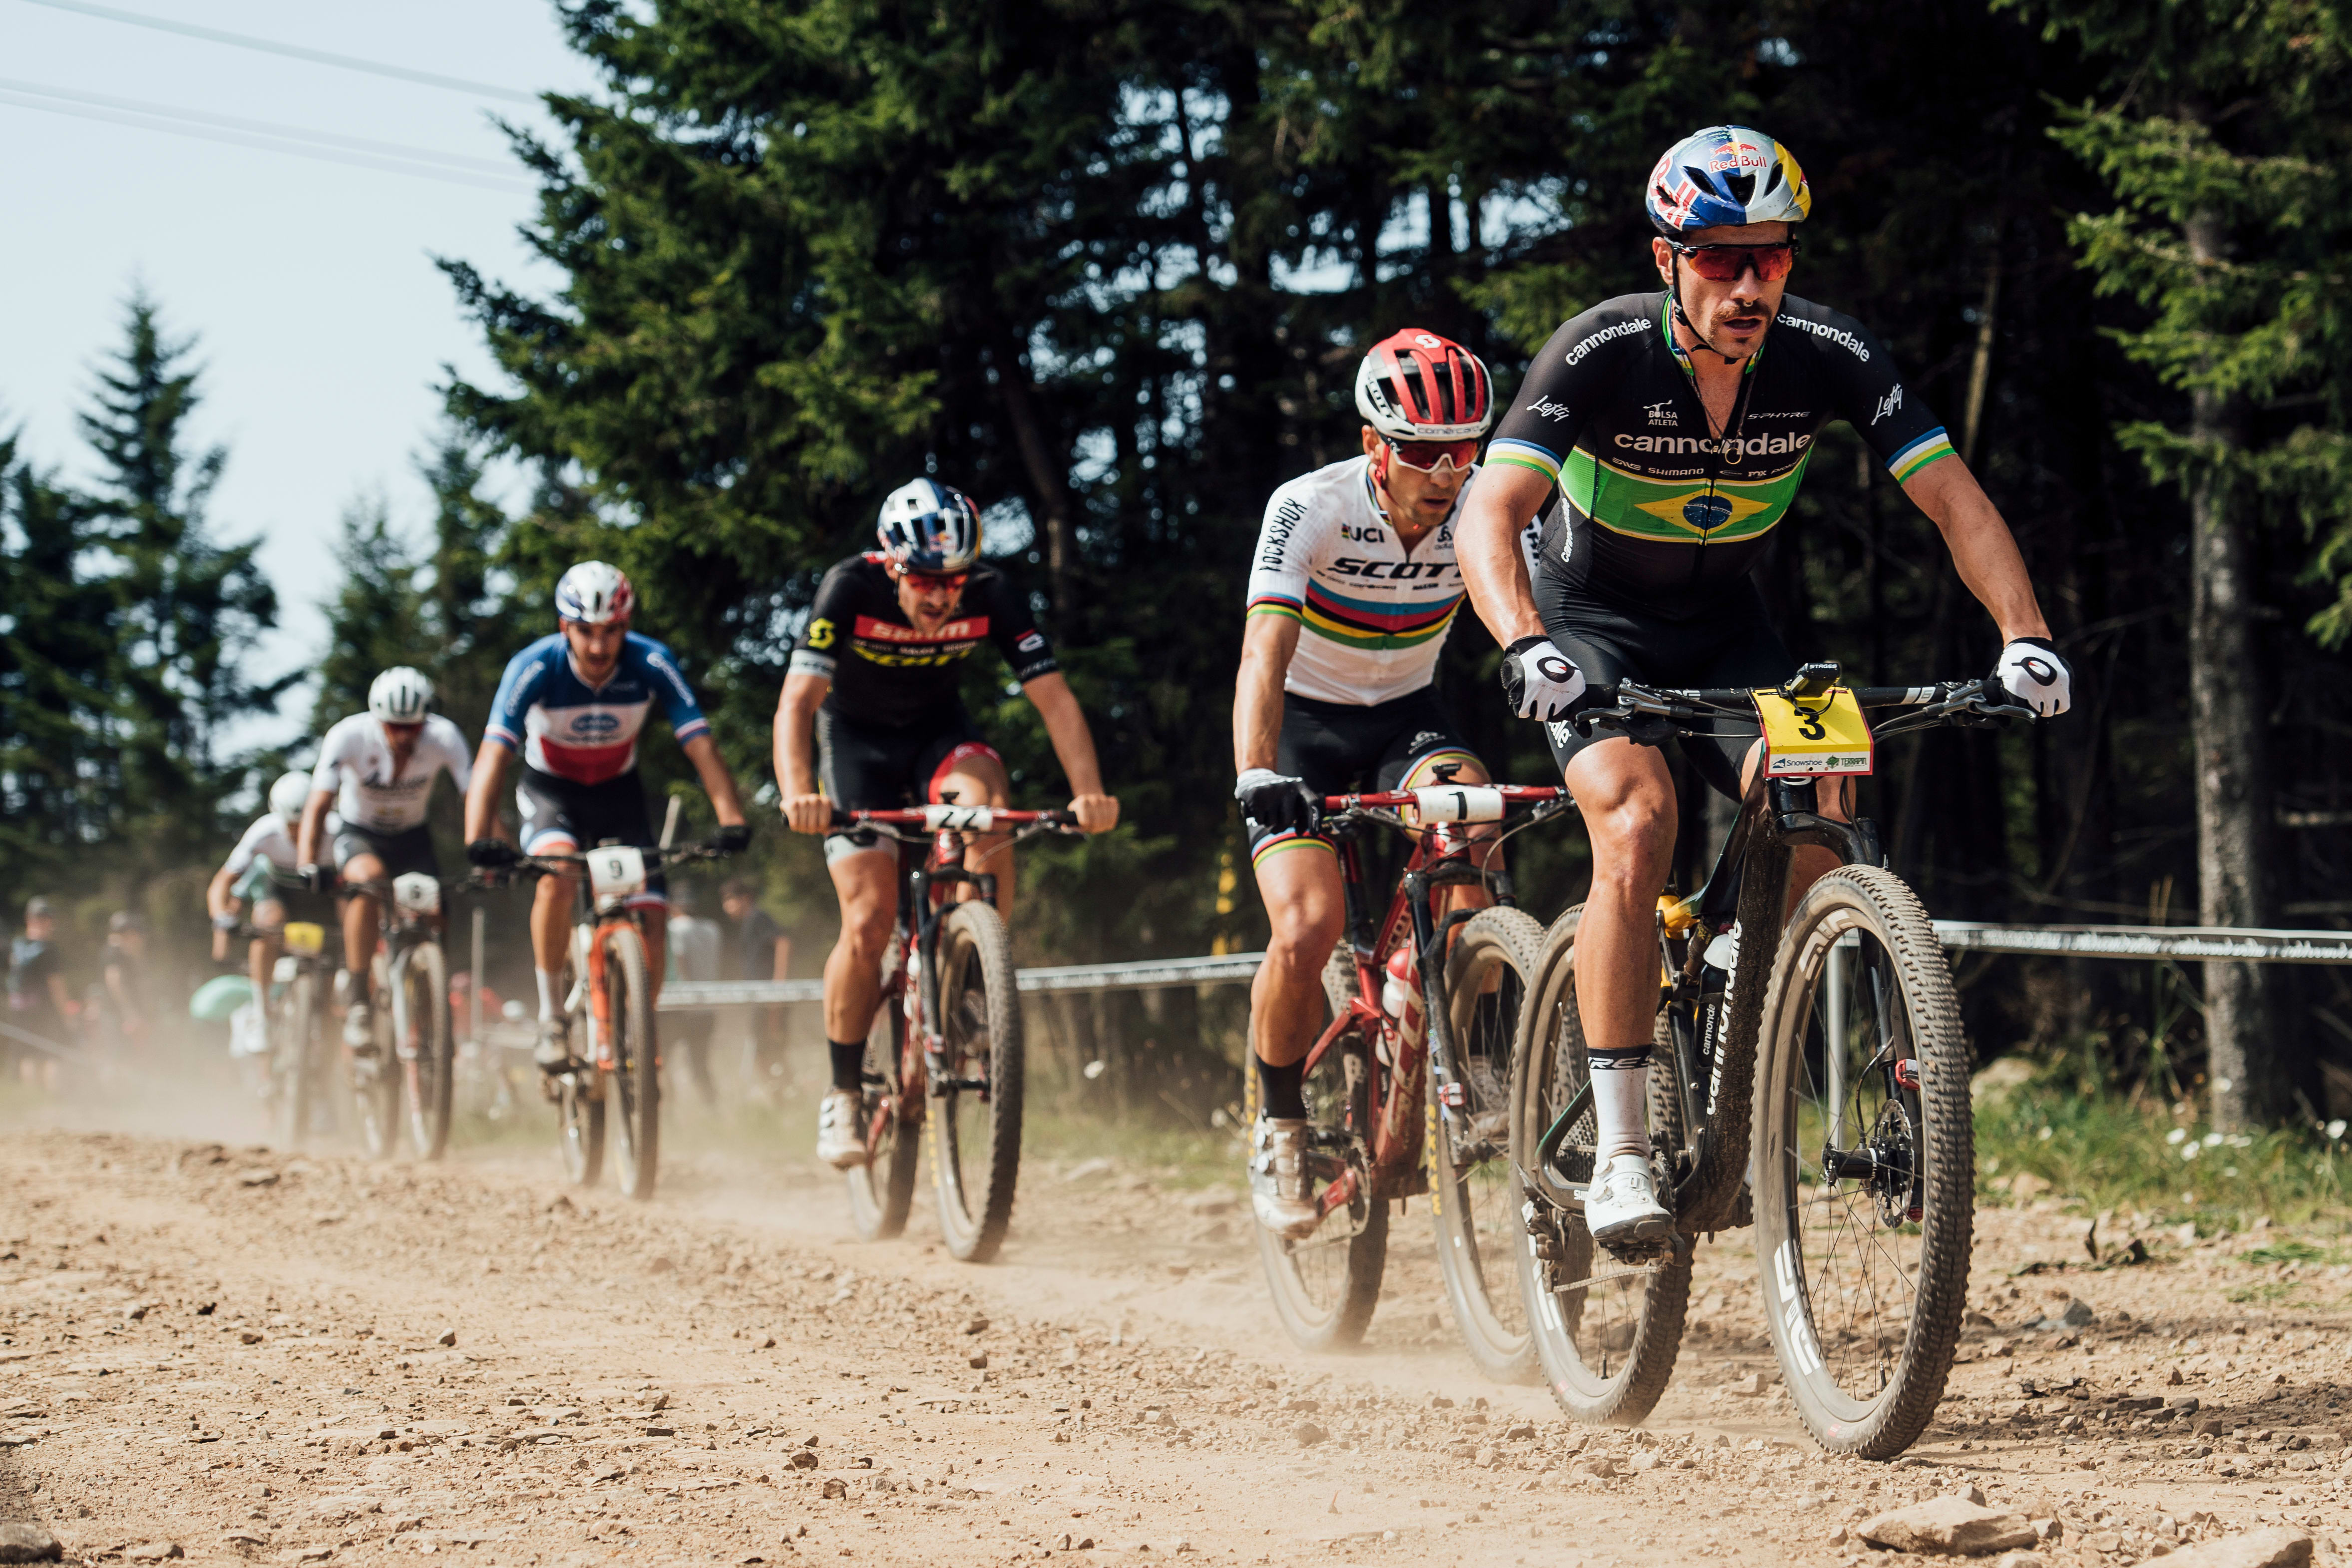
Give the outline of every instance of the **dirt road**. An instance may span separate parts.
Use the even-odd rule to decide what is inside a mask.
[[[969,1564],[1042,1559],[1612,1563],[1845,1563],[1866,1553],[1843,1528],[1895,1503],[1969,1488],[2045,1524],[2044,1563],[2127,1563],[2187,1541],[2286,1521],[2311,1531],[2326,1563],[2347,1535],[2345,1268],[2324,1261],[2156,1235],[2149,1263],[2091,1272],[2079,1220],[2043,1207],[1981,1215],[1974,1324],[1940,1422],[1902,1464],[1865,1465],[1819,1455],[1777,1394],[1741,1238],[1706,1248],[1678,1382],[1646,1430],[1591,1432],[1567,1426],[1540,1390],[1480,1384],[1451,1344],[1423,1227],[1411,1225],[1367,1351],[1346,1358],[1299,1356],[1277,1337],[1234,1193],[1177,1189],[1178,1173],[1097,1163],[1031,1169],[1005,1261],[961,1268],[928,1244],[925,1218],[891,1245],[851,1241],[837,1185],[802,1166],[736,1170],[680,1137],[675,1182],[650,1208],[562,1189],[544,1155],[509,1153],[426,1168],[126,1134],[30,1131],[0,1140],[0,1518],[45,1523],[76,1557],[360,1563],[456,1551],[490,1565],[866,1561]],[[2091,1322],[2020,1331],[2078,1296]]]

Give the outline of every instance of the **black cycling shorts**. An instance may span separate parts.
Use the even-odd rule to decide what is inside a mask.
[[[584,784],[524,766],[516,786],[522,850],[528,855],[589,849],[606,843],[643,847],[654,846],[644,788],[635,769],[597,784]],[[645,891],[626,900],[631,907],[667,906],[666,883],[660,869],[648,867]]]
[[[1536,595],[1545,630],[1556,646],[1576,662],[1588,682],[1601,684],[1627,679],[1664,688],[1760,688],[1779,685],[1792,676],[1797,665],[1769,624],[1761,599],[1751,584],[1727,598],[1718,613],[1695,620],[1670,620],[1564,592],[1551,578],[1538,578]],[[1737,800],[1741,769],[1760,731],[1752,717],[1743,721],[1726,719],[1714,727],[1721,733],[1683,742],[1684,752],[1707,784]],[[1564,770],[1579,751],[1619,733],[1609,730],[1586,738],[1563,721],[1544,726],[1555,761]]]
[[[382,863],[383,880],[412,873],[438,877],[439,869],[428,826],[421,824],[406,830],[385,832],[346,824],[337,832],[331,846],[333,864],[340,876],[350,860],[361,855],[372,855]]]
[[[1002,764],[1001,757],[982,736],[967,711],[959,705],[924,721],[904,725],[862,724],[821,707],[816,716],[820,790],[835,807],[845,810],[887,810],[938,802],[946,780],[965,759],[983,755]],[[881,836],[870,830],[827,834],[824,852],[828,863],[881,846]]]
[[[1433,783],[1434,767],[1448,761],[1478,763],[1436,701],[1433,688],[1376,705],[1340,704],[1286,693],[1275,771],[1301,779],[1318,795],[1394,790]],[[1254,866],[1284,849],[1309,844],[1330,847],[1319,837],[1268,832],[1252,822],[1250,844]]]

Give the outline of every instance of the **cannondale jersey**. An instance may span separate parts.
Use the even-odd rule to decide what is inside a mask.
[[[486,738],[522,752],[525,763],[540,772],[582,784],[598,784],[619,776],[635,767],[638,738],[651,711],[658,706],[681,744],[709,731],[709,727],[671,651],[650,637],[629,632],[614,668],[602,685],[591,686],[579,673],[560,631],[533,643],[514,657],[503,675],[486,729]]]
[[[1674,344],[1668,296],[1663,291],[1609,300],[1562,325],[1538,354],[1487,450],[1486,462],[1527,468],[1555,482],[1562,505],[1551,509],[1541,536],[1538,569],[1580,594],[1674,619],[1705,616],[1748,575],[1794,499],[1817,435],[1832,419],[1846,419],[1900,483],[1954,449],[1927,403],[1906,389],[1885,347],[1852,317],[1788,296],[1759,352],[1748,360],[1728,425],[1719,437],[1711,430],[1686,359]]]
[[[436,773],[446,771],[461,794],[469,786],[471,760],[460,730],[443,715],[428,714],[415,746],[404,764],[397,762],[381,720],[363,711],[339,721],[326,733],[313,774],[313,789],[337,795],[336,810],[344,825],[379,833],[401,832],[425,823]]]
[[[1358,455],[1287,481],[1272,493],[1261,528],[1247,586],[1247,616],[1278,615],[1301,622],[1302,631],[1286,677],[1285,690],[1317,700],[1361,705],[1382,703],[1429,685],[1448,632],[1466,592],[1455,555],[1454,527],[1476,475],[1474,468],[1448,517],[1408,551],[1375,502],[1369,456]]]

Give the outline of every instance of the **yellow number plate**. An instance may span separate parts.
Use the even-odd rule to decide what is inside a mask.
[[[289,952],[305,955],[315,955],[322,950],[325,938],[324,929],[316,923],[294,921],[287,923],[283,931],[284,944]]]
[[[1870,729],[1850,689],[1836,687],[1823,698],[1793,701],[1770,689],[1752,692],[1762,725],[1768,776],[1780,777],[1872,773],[1874,752]]]

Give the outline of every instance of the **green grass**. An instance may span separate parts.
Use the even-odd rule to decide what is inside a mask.
[[[1979,1199],[1993,1204],[2016,1201],[2011,1183],[2026,1173],[2049,1185],[2038,1192],[2082,1213],[2137,1212],[2168,1227],[2192,1221],[2204,1236],[2249,1229],[2263,1215],[2285,1227],[2346,1234],[2345,1182],[2352,1149],[2315,1129],[2298,1128],[2223,1139],[2195,1121],[2176,1119],[2173,1108],[2141,1098],[2094,1091],[2048,1075],[1978,1107],[1975,1119]],[[2307,1243],[2282,1241],[2262,1250],[2283,1249],[2271,1262],[2337,1262],[2333,1253],[2293,1254]]]

